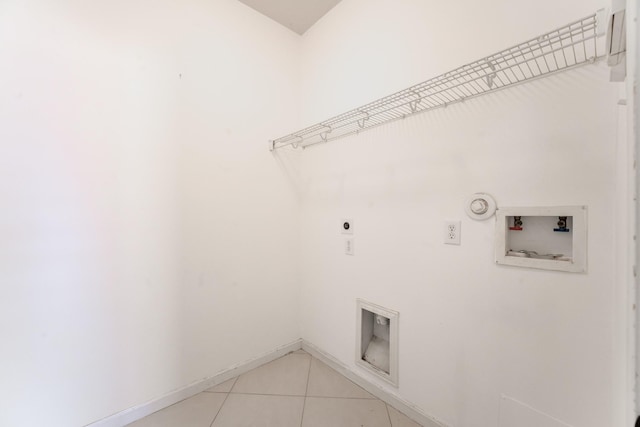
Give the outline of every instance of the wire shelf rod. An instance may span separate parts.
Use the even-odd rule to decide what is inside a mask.
[[[454,85],[449,86],[434,92],[429,93],[421,98],[422,101],[428,101],[431,96],[441,101],[437,105],[447,103],[451,103],[463,98],[467,98],[475,94],[460,94],[459,92],[457,97],[451,97],[448,92],[457,89],[462,88],[471,81],[476,81],[485,78],[486,76],[480,75],[469,81],[460,82]],[[369,115],[378,115],[400,107],[408,105],[415,101],[410,100],[408,101],[393,105],[381,110],[372,111]],[[344,124],[334,126],[334,130],[342,128],[351,125],[353,122],[347,122],[347,118],[339,120]],[[531,71],[531,76],[537,76],[542,74],[541,69],[539,73]],[[524,79],[516,78],[517,81],[521,81]],[[521,70],[521,73],[526,76],[525,72]],[[454,79],[452,78],[447,82],[450,83]],[[512,85],[512,82],[509,78],[509,81]],[[482,93],[486,93],[485,89]],[[559,69],[562,67],[556,67]],[[507,84],[503,84],[505,87]]]
[[[367,130],[402,119],[417,114],[439,108],[446,108],[448,104],[443,104],[435,107],[419,111],[402,117],[398,117],[372,125],[366,128]],[[529,81],[536,80],[570,69],[571,69],[585,65],[585,63],[579,63],[581,64],[576,64],[567,68],[553,71],[549,73],[529,79]],[[344,133],[328,139],[328,141],[333,141],[337,140],[360,133],[362,129],[351,132]],[[489,92],[491,92],[495,92],[512,86],[516,86],[527,82],[519,82],[511,85],[494,89]],[[306,143],[303,148],[317,144],[326,141],[311,141],[313,142]],[[484,92],[482,93],[466,99],[474,98],[483,95],[488,92]],[[593,62],[597,62],[603,59],[603,57],[598,57]],[[463,100],[458,101],[459,102],[463,102]]]
[[[488,91],[464,94],[459,93],[455,96],[450,95],[447,91],[453,91],[453,89],[464,87],[468,82],[462,82],[452,86],[447,87],[435,92],[432,92],[421,99],[430,105],[428,108],[421,108],[416,106],[411,112],[417,112],[417,111],[444,105],[482,94]],[[413,101],[407,101],[402,103],[392,105],[382,109],[378,109],[370,114],[370,118],[380,115],[388,115],[398,108],[410,105]],[[334,126],[333,130],[337,130],[351,125],[354,123],[342,119],[342,125]],[[541,75],[541,73],[532,73],[532,76],[527,79]],[[434,105],[429,98],[433,98],[437,100]],[[520,82],[525,80],[516,77],[516,82]],[[503,84],[495,89],[507,86],[507,84]],[[474,81],[482,78],[484,76],[478,76]],[[408,113],[404,113],[400,116],[405,117]],[[558,71],[566,67],[558,67]],[[509,84],[513,84],[510,78],[509,80]],[[527,73],[520,71],[523,75]]]
[[[599,59],[596,40],[598,23],[595,14],[571,23],[542,35],[462,66],[413,86],[397,92],[270,142],[271,150],[290,146],[294,148],[304,147],[318,143],[331,141],[418,113],[439,108],[534,79],[593,62]]]

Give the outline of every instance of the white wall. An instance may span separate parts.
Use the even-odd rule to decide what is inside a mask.
[[[605,66],[590,66],[399,122],[304,152],[268,154],[265,141],[408,86],[605,7],[597,0],[556,2],[426,2],[419,0],[344,0],[301,39],[234,0],[62,2],[8,0],[0,3],[0,402],[0,425],[83,425],[154,398],[299,337],[298,320],[302,320],[302,336],[355,369],[355,298],[360,297],[400,311],[400,396],[452,427],[497,426],[502,393],[572,425],[583,427],[617,426],[614,409],[618,380],[613,379],[619,344],[612,338],[615,327],[615,194],[617,88],[608,82]],[[498,267],[493,264],[493,221],[474,222],[463,216],[462,201],[474,191],[490,191],[501,205],[589,205],[589,274],[581,275]],[[343,216],[355,219],[356,257],[345,257],[338,225]],[[462,219],[462,246],[443,246],[441,229],[444,218]]]
[[[640,84],[640,50],[638,22],[639,5],[636,0],[626,0],[627,34],[627,90],[629,94],[627,102],[628,144],[634,163],[629,176],[634,176],[635,180],[630,183],[630,190],[626,196],[633,196],[634,202],[628,210],[630,212],[629,219],[636,234],[640,228],[640,201],[635,196],[640,186],[640,176],[635,167],[635,161],[640,151],[640,106],[638,88]],[[640,416],[640,378],[638,374],[640,370],[640,330],[638,326],[640,319],[640,312],[634,309],[640,304],[640,295],[638,291],[640,283],[640,277],[635,275],[630,278],[632,284],[627,290],[629,297],[628,306],[632,306],[634,310],[627,310],[629,315],[627,319],[628,330],[627,339],[629,343],[636,344],[627,353],[626,367],[628,371],[636,373],[629,380],[627,386],[631,396],[635,399],[635,407],[627,413],[633,421]],[[631,243],[632,249],[631,254],[633,258],[632,262],[635,268],[640,260],[640,243],[637,239]]]
[[[142,403],[298,338],[296,250],[297,204],[279,166],[267,150],[266,140],[296,124],[299,37],[234,0],[58,2],[7,0],[0,4],[0,426],[79,426]]]
[[[292,170],[302,202],[301,226],[302,264],[301,314],[303,337],[355,369],[355,300],[359,297],[400,312],[400,385],[397,394],[450,427],[498,426],[502,393],[574,427],[620,426],[613,404],[621,391],[612,377],[620,348],[612,338],[616,326],[615,224],[617,99],[618,86],[609,83],[606,65],[589,66],[418,116],[294,154],[282,153],[283,162]],[[441,2],[374,0],[344,0],[303,37],[302,124],[310,124],[416,83],[589,14],[606,5],[598,1],[532,2]],[[490,192],[501,206],[589,205],[588,274],[574,274],[496,266],[493,261],[495,221],[474,222],[463,211],[464,198],[477,191]],[[462,246],[444,246],[441,240],[444,219],[462,219]],[[352,218],[355,224],[355,257],[345,256],[339,227],[341,218]],[[503,418],[519,408],[503,407]]]

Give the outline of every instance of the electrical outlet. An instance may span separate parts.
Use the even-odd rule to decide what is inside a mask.
[[[352,237],[348,237],[344,239],[345,250],[345,254],[348,255],[354,255],[354,238]]]
[[[457,220],[458,221],[445,221],[444,224],[445,225],[444,230],[444,244],[460,245],[461,221]]]

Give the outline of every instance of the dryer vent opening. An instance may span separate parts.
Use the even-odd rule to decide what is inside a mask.
[[[380,306],[358,299],[357,310],[358,315],[356,363],[370,372],[397,386],[397,361],[398,349],[397,345],[398,313]]]

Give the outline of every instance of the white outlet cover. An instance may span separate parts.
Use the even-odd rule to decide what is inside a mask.
[[[353,220],[349,219],[342,219],[340,225],[341,233],[343,234],[347,234],[352,235],[354,232],[354,227]]]
[[[454,245],[460,245],[461,239],[461,220],[446,220],[444,223],[443,233],[444,243]]]
[[[347,255],[351,255],[353,256],[355,254],[354,249],[354,238],[352,237],[346,237],[344,241],[345,254]]]

